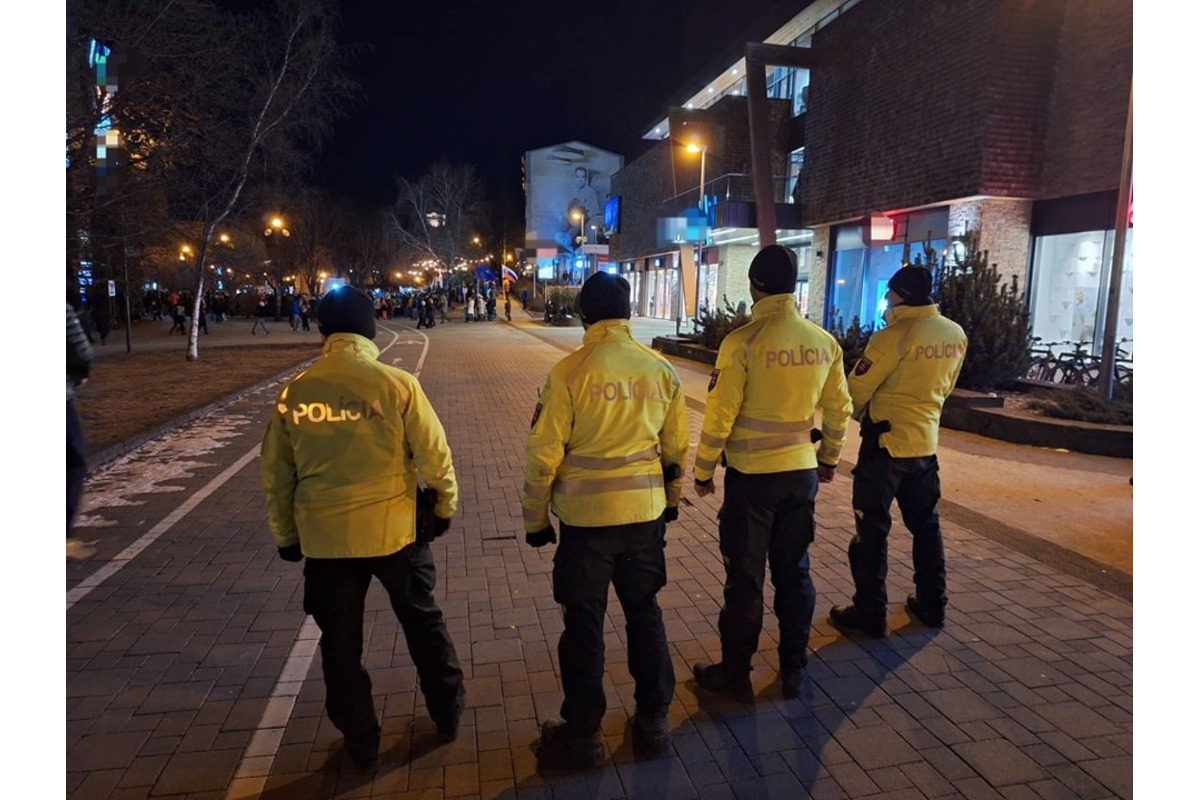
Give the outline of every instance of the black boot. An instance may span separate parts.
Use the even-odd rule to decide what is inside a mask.
[[[839,630],[845,633],[858,633],[877,638],[886,636],[887,632],[886,621],[884,617],[867,617],[854,605],[848,606],[836,606],[831,609],[829,616],[830,623]]]

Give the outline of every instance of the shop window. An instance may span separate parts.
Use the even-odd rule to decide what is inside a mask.
[[[1032,334],[1046,342],[1082,342],[1092,353],[1100,353],[1104,326],[1105,308],[1115,236],[1113,231],[1092,231],[1037,237],[1035,244],[1030,294]],[[1116,333],[1116,339],[1133,339],[1132,293],[1133,289],[1133,230],[1127,232]],[[1127,352],[1132,353],[1132,341],[1120,345]]]
[[[887,306],[887,282],[905,261],[906,244],[892,243],[874,248],[859,248],[836,251],[834,255],[833,284],[830,294],[830,322],[836,325],[840,317],[842,325],[849,326],[856,316],[863,326],[873,325],[877,328],[882,327]],[[939,239],[930,241],[930,245],[938,254],[946,247],[946,240]],[[908,245],[909,256],[918,254],[922,245]]]

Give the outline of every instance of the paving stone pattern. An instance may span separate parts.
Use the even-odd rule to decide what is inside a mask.
[[[524,439],[539,387],[563,351],[528,332],[498,324],[436,327],[421,379],[448,431],[461,489],[460,514],[434,549],[439,569],[437,593],[467,676],[467,708],[458,742],[437,747],[399,626],[377,584],[367,598],[365,657],[384,731],[380,766],[369,776],[355,772],[324,712],[318,653],[292,707],[272,762],[258,783],[265,798],[697,798],[1103,798],[1132,796],[1132,606],[1084,582],[949,522],[945,526],[951,603],[944,631],[926,630],[902,610],[911,579],[908,535],[897,519],[889,570],[890,634],[883,640],[848,640],[825,622],[829,605],[847,602],[852,592],[844,551],[853,530],[848,475],[821,487],[812,567],[819,594],[805,697],[785,702],[777,679],[777,624],[768,611],[754,668],[755,704],[747,705],[698,692],[690,678],[691,663],[719,658],[717,623],[723,576],[714,523],[722,493],[701,500],[690,494],[667,539],[669,583],[659,595],[678,681],[669,754],[655,761],[634,761],[627,719],[634,709],[621,609],[612,597],[606,630],[606,764],[587,773],[539,775],[532,748],[542,721],[556,715],[561,699],[556,647],[563,620],[551,592],[552,547],[535,550],[524,545],[520,516]],[[257,458],[123,568],[70,609],[67,620],[67,796],[71,798],[225,798],[248,747],[303,622],[301,566],[278,561],[266,525]],[[251,417],[242,433],[171,481],[176,491],[156,491],[99,512],[117,524],[103,530],[98,559],[68,566],[69,589],[258,443],[273,393],[266,390],[220,412]],[[689,411],[694,443],[701,417]],[[161,450],[144,465],[151,472],[162,459]]]

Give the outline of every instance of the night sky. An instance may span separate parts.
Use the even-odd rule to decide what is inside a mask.
[[[398,2],[342,0],[342,41],[366,44],[351,67],[365,94],[361,102],[340,120],[317,165],[317,181],[336,197],[370,209],[394,202],[396,175],[414,178],[437,159],[477,164],[487,185],[489,198],[519,218],[507,225],[519,228],[523,209],[519,160],[525,151],[576,138],[633,159],[642,151],[641,132],[694,75],[781,3],[777,0],[620,0],[582,5],[544,0]],[[806,3],[794,0],[784,5],[797,10]]]

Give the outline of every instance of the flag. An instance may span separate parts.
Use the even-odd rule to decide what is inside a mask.
[[[496,278],[495,274],[491,268],[481,264],[476,267],[475,274],[477,280],[490,281],[494,281]]]
[[[503,266],[503,276],[505,279],[515,283],[520,279],[513,269],[507,266]]]

